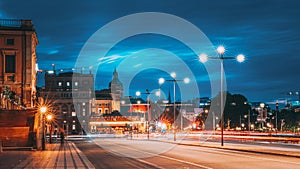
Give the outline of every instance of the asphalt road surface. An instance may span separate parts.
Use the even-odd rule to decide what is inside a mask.
[[[208,148],[192,146],[178,145],[154,141],[142,140],[135,140],[107,138],[97,138],[97,139],[82,141],[75,141],[76,145],[87,157],[97,169],[104,168],[173,168],[183,169],[202,168],[233,169],[237,168],[250,169],[257,169],[261,168],[265,169],[269,168],[276,169],[289,169],[287,168],[295,169],[300,168],[300,159],[298,158],[264,154],[227,150],[212,148]]]

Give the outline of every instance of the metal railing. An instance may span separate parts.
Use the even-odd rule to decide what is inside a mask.
[[[16,28],[27,27],[32,27],[33,25],[32,26],[32,22],[31,20],[27,20],[13,19],[0,19],[0,27],[12,27]]]
[[[21,27],[22,25],[22,20],[14,19],[0,19],[0,26],[11,27]]]

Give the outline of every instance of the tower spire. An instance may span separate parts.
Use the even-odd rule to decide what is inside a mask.
[[[118,77],[118,73],[116,69],[116,66],[113,73],[114,78],[117,78]]]

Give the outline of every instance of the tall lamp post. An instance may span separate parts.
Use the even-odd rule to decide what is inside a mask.
[[[176,141],[176,129],[175,124],[176,116],[175,118],[176,112],[175,114],[176,106],[176,82],[180,82],[183,81],[185,83],[189,83],[190,79],[189,78],[185,78],[182,80],[174,79],[176,78],[176,74],[177,73],[173,72],[169,75],[173,78],[172,79],[166,80],[164,78],[160,78],[159,81],[159,85],[162,85],[165,81],[169,82],[173,82],[173,116],[174,124],[173,122],[174,136],[174,141]],[[182,118],[180,119],[182,120]],[[182,121],[180,122],[182,123]]]
[[[263,131],[264,125],[264,120],[265,122],[264,114],[264,110],[265,104],[264,103],[260,103],[261,114],[261,118],[262,126],[261,125]]]
[[[217,49],[217,51],[219,55],[218,57],[209,57],[205,54],[201,54],[199,57],[200,62],[204,63],[209,59],[213,59],[220,60],[220,102],[221,120],[221,146],[225,145],[224,144],[224,139],[223,135],[224,127],[224,98],[223,94],[224,90],[224,86],[223,82],[224,78],[224,69],[223,64],[224,60],[236,60],[241,63],[242,62],[245,60],[245,56],[241,54],[235,57],[224,57],[225,49],[223,46],[219,46]]]
[[[140,96],[142,94],[146,94],[147,96],[147,106],[148,120],[146,122],[147,128],[146,126],[147,130],[147,138],[149,141],[149,124],[151,119],[150,104],[150,98],[148,96],[151,94],[147,88],[145,93],[142,93],[139,91],[136,92],[136,96]],[[145,113],[144,115],[144,120],[145,118]]]
[[[48,122],[50,123],[50,128],[49,132],[50,130],[49,139],[50,139],[49,142],[51,145],[52,141],[52,118],[53,118],[52,114],[48,114],[46,117]]]
[[[278,112],[279,108],[278,110],[279,106],[278,102],[276,102],[276,123],[275,121],[276,129],[276,133],[277,135],[278,125],[278,119],[277,121],[278,117]]]
[[[42,150],[45,150],[45,114],[47,111],[47,107],[43,106],[40,108],[40,109],[42,121]]]

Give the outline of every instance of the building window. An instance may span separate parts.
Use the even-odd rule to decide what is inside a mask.
[[[83,102],[82,105],[85,106],[85,102]]]
[[[76,130],[76,125],[72,125],[72,130]]]
[[[16,59],[15,55],[6,55],[5,60],[5,73],[15,73],[16,71]]]
[[[14,45],[14,39],[13,39],[9,38],[11,39],[6,39],[6,45]]]
[[[72,116],[76,116],[76,112],[72,112]]]
[[[86,115],[85,111],[83,111],[82,114],[84,117]]]
[[[62,82],[58,82],[58,86],[61,87],[62,86]]]
[[[98,108],[98,113],[101,114],[102,114],[102,108]]]
[[[105,114],[108,114],[108,109],[105,109]]]
[[[76,86],[78,86],[78,82],[74,82],[74,86],[78,87]]]
[[[7,76],[7,81],[13,81],[14,83],[15,79],[15,76],[13,75],[9,76]]]
[[[70,85],[70,82],[68,82],[70,81],[66,82],[66,84],[69,88]]]

